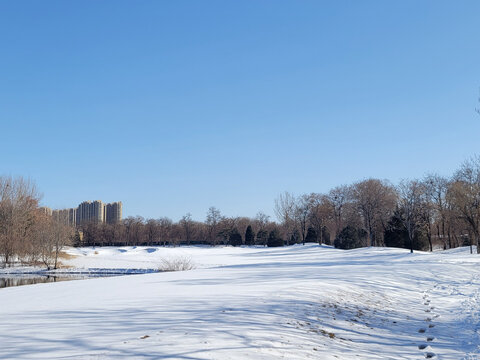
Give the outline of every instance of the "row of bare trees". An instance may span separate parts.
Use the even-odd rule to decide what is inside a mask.
[[[65,225],[60,221],[56,221],[38,207],[40,197],[34,184],[21,178],[0,177],[0,260],[3,267],[15,263],[30,264],[43,264],[50,268],[57,268],[59,256],[62,249],[72,241],[73,229]]]
[[[465,245],[478,245],[480,237],[480,157],[474,157],[464,163],[452,177],[448,178],[433,174],[418,180],[406,180],[395,186],[386,180],[368,179],[349,185],[338,186],[325,193],[313,193],[295,196],[287,192],[279,195],[275,202],[274,209],[278,222],[270,221],[268,216],[260,212],[255,218],[239,217],[224,217],[216,207],[209,208],[204,222],[194,221],[189,213],[179,221],[174,222],[168,218],[146,220],[140,217],[130,217],[117,224],[85,224],[77,237],[77,245],[167,245],[194,244],[269,245],[269,238],[274,236],[278,243],[289,245],[297,243],[316,242],[334,245],[341,248],[350,248],[368,246],[392,246],[431,251],[435,248],[449,248]]]
[[[474,157],[462,164],[452,177],[448,178],[437,175],[429,175],[420,180],[402,181],[397,187],[385,180],[367,179],[348,185],[337,186],[326,193],[313,193],[297,196],[285,192],[276,198],[274,210],[279,222],[271,221],[269,217],[260,211],[255,218],[223,216],[216,207],[209,208],[204,222],[194,221],[188,213],[177,222],[165,217],[157,219],[145,219],[141,217],[129,217],[116,224],[85,223],[75,231],[42,211],[38,208],[39,194],[32,183],[21,178],[0,177],[0,258],[4,266],[16,262],[32,264],[42,263],[49,267],[57,268],[60,251],[73,240],[76,246],[118,245],[155,245],[206,244],[215,246],[220,244],[273,246],[312,242],[331,244],[345,249],[366,246],[392,246],[433,251],[434,247],[451,248],[463,245],[476,245],[479,252],[480,232],[480,157]]]
[[[268,236],[271,231],[280,227],[275,223],[270,221],[268,216],[259,211],[255,218],[239,217],[225,217],[216,207],[209,207],[205,222],[194,221],[189,213],[184,216],[177,222],[165,217],[157,219],[145,219],[139,216],[126,218],[121,222],[116,224],[100,223],[86,223],[81,226],[75,238],[75,245],[82,246],[107,246],[111,245],[122,246],[144,245],[148,246],[159,245],[168,245],[172,246],[185,245],[236,245],[267,245]]]
[[[280,223],[283,237],[294,241],[299,237],[303,243],[312,239],[329,244],[332,238],[336,246],[347,248],[366,246],[394,246],[407,247],[411,249],[428,249],[432,251],[434,247],[450,248],[465,245],[476,245],[479,252],[480,232],[480,157],[474,157],[463,164],[450,179],[435,174],[427,176],[420,180],[405,180],[395,187],[386,180],[368,179],[349,185],[338,186],[325,194],[312,193],[296,197],[286,191],[275,200],[275,213]]]
[[[395,188],[385,181],[374,179],[368,179],[349,186],[345,185],[336,187],[325,194],[315,193],[307,194],[296,197],[286,191],[275,200],[275,213],[281,224],[283,237],[295,241],[298,237],[302,243],[313,239],[329,244],[332,239],[337,239],[343,229],[349,226],[364,230],[366,235],[364,246],[374,246],[383,244],[383,231],[395,208],[397,198]]]

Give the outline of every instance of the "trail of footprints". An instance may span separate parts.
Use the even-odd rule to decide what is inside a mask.
[[[431,306],[431,302],[428,294],[424,291],[423,299],[423,303],[426,307],[424,311],[428,315],[425,320],[426,326],[419,329],[418,332],[421,334],[426,334],[431,329],[435,327],[435,323],[434,325],[432,321],[440,316],[437,314],[433,314],[434,307]],[[418,350],[424,350],[425,358],[430,359],[435,358],[436,356],[435,352],[429,351],[431,348],[431,343],[434,341],[435,337],[427,334],[426,338],[426,343],[422,343],[418,345]]]

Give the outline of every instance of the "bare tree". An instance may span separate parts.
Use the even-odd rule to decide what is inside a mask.
[[[52,240],[53,249],[52,254],[53,252],[53,268],[57,270],[59,256],[62,250],[67,246],[71,245],[74,232],[73,228],[66,224],[65,222],[55,221],[52,220],[51,225]]]
[[[410,243],[410,250],[413,254],[414,240],[415,236],[422,225],[422,209],[423,203],[422,199],[425,191],[424,186],[420,181],[414,180],[409,181],[402,181],[398,187],[399,199],[399,204],[403,211],[402,221],[407,230]]]
[[[33,183],[22,178],[0,177],[0,254],[3,258],[3,266],[10,264],[16,254],[22,243],[27,240],[35,220],[35,213],[38,206],[38,202],[40,197]]]
[[[295,231],[296,227],[296,223],[295,219],[296,215],[296,199],[294,195],[287,192],[282,193],[275,200],[275,204],[274,211],[277,218],[280,222],[282,227],[283,236],[287,241],[288,246],[291,238]]]
[[[302,244],[305,245],[305,240],[307,232],[309,226],[310,216],[311,210],[314,204],[314,199],[309,195],[302,195],[296,199],[295,204],[294,220],[295,220],[297,228],[300,230],[300,235],[302,240]]]
[[[424,190],[422,198],[421,216],[423,228],[427,237],[430,252],[434,251],[433,250],[433,239],[432,241],[433,234],[433,230],[435,218],[435,204],[433,200],[433,194],[434,190],[432,184],[427,180],[423,180],[422,184]]]
[[[214,246],[217,245],[218,238],[219,232],[219,224],[222,218],[220,211],[214,207],[210,207],[208,210],[207,214],[206,223],[208,230],[208,239],[210,243]]]
[[[34,228],[34,237],[37,239],[39,255],[41,260],[48,269],[57,269],[59,265],[59,258],[62,250],[67,246],[71,245],[74,233],[74,229],[65,222],[64,219],[54,218],[50,216],[43,216],[38,218]]]
[[[126,243],[126,234],[125,227],[123,223],[119,222],[119,223],[112,224],[113,239],[112,242],[116,245],[125,245]]]
[[[183,230],[180,224],[178,223],[172,223],[170,228],[168,242],[174,246],[178,246],[183,238]]]
[[[148,219],[145,224],[145,237],[148,245],[151,246],[160,242],[160,235],[161,231],[159,221],[154,219]]]
[[[389,218],[395,209],[396,201],[396,196],[394,188],[387,181],[383,181],[376,179],[368,179],[355,183],[352,187],[352,198],[363,220],[363,224],[368,236],[369,242],[368,246],[378,246],[375,235],[376,229],[378,229],[381,224],[386,224],[386,218]]]
[[[260,211],[261,212],[258,212],[254,220],[255,232],[256,240],[255,238],[255,243],[261,245],[265,246],[267,245],[267,241],[268,235],[267,230],[269,222],[270,216],[267,215]]]
[[[166,217],[161,217],[163,218],[158,219],[159,233],[159,240],[164,246],[168,243],[167,242],[171,241],[172,229],[173,224],[172,220]]]
[[[310,195],[311,207],[309,215],[309,220],[310,224],[315,231],[317,235],[319,243],[323,243],[325,229],[327,226],[328,221],[332,219],[331,207],[326,196],[322,194],[312,193]],[[327,244],[330,245],[329,239],[327,239]]]
[[[185,240],[188,246],[191,242],[193,237],[194,227],[194,223],[192,219],[192,217],[190,213],[185,214],[180,221],[180,226],[182,227],[183,231],[184,240]]]
[[[48,224],[49,216],[41,211],[37,211],[36,216],[32,230],[30,236],[24,241],[18,256],[22,258],[22,262],[31,265],[35,265],[42,261],[42,257],[43,239],[44,234],[41,232],[44,230],[48,230],[48,226],[41,226],[44,224]],[[47,231],[45,231],[46,236]]]
[[[436,230],[437,238],[441,240],[444,246],[444,249],[453,247],[452,246],[451,238],[448,229],[449,210],[450,206],[447,195],[449,184],[449,180],[436,174],[430,174],[425,177],[424,181],[429,199],[432,204],[433,210],[433,220]]]
[[[342,185],[334,188],[328,193],[327,197],[330,208],[333,228],[330,230],[333,230],[334,237],[335,239],[343,228],[346,222],[346,217],[347,209],[351,201],[351,187],[346,185]]]
[[[454,180],[450,186],[449,191],[453,207],[461,219],[463,219],[468,226],[477,246],[477,253],[480,253],[480,195],[480,157],[477,156],[465,162],[457,172],[454,177]]]
[[[128,217],[122,221],[125,227],[126,245],[139,245],[145,243],[144,218],[140,216],[134,217]]]

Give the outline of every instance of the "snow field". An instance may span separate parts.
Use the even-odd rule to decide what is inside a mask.
[[[197,266],[192,271],[148,274],[33,285],[0,290],[0,359],[294,359],[479,359],[480,256],[470,255],[468,248],[442,252],[409,254],[407,249],[369,248],[346,251],[311,244],[280,248],[184,247],[176,248],[137,247],[69,249],[69,253],[76,256],[68,261],[68,265],[85,270],[91,268],[146,269],[157,268],[162,258],[189,257]]]

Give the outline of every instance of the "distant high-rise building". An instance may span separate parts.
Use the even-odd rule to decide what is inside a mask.
[[[51,216],[52,216],[53,210],[48,207],[41,207],[38,209],[46,215]]]
[[[97,223],[108,223],[112,224],[120,222],[122,219],[122,202],[116,202],[105,204],[99,200],[94,201],[84,201],[76,208],[57,210],[51,210],[48,208],[41,208],[46,214],[51,215],[57,220],[69,225],[74,226],[81,225],[90,222]]]
[[[76,215],[77,209],[71,208],[69,209],[53,210],[51,216],[57,221],[59,221],[67,225],[74,226],[76,226]]]
[[[76,226],[76,218],[77,208],[70,208],[72,209],[68,209],[69,213],[68,215],[69,223],[70,225],[75,226]]]
[[[121,221],[122,217],[122,202],[112,202],[114,203],[109,203],[105,205],[105,222],[111,224],[119,223]]]
[[[102,201],[98,200],[94,201],[86,201],[81,203],[78,207],[76,213],[76,224],[80,225],[87,222],[102,223],[104,222],[104,205]]]

